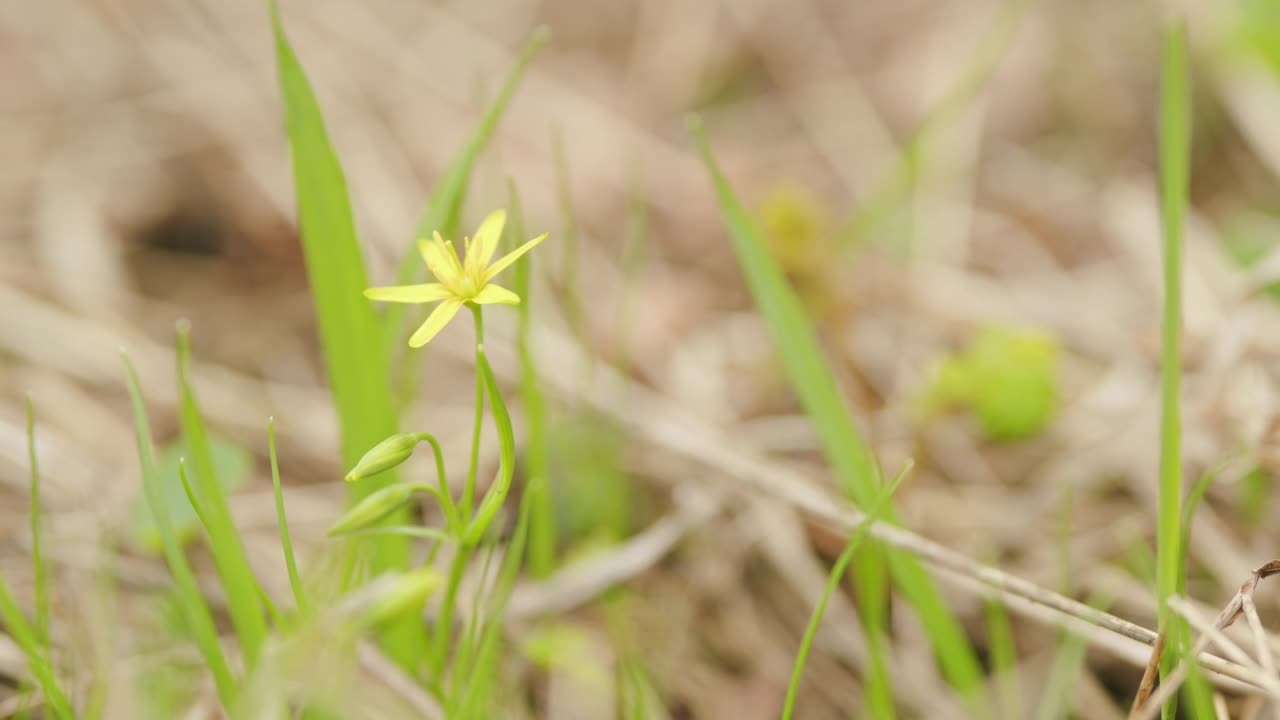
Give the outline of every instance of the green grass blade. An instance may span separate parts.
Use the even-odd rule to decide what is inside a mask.
[[[49,629],[49,606],[46,570],[42,553],[40,523],[41,511],[39,469],[35,441],[35,418],[33,402],[29,394],[26,399],[27,439],[31,478],[30,521],[32,544],[35,602],[35,625],[27,622],[6,580],[0,574],[0,619],[8,629],[11,636],[27,657],[32,672],[54,717],[64,720],[71,720],[75,717],[68,699],[57,680],[51,664],[51,651]]]
[[[1070,711],[1074,685],[1083,665],[1088,647],[1086,639],[1074,634],[1064,634],[1056,654],[1035,716],[1037,720],[1058,720],[1073,717]]]
[[[483,378],[499,440],[499,467],[497,475],[477,509],[476,514],[466,531],[463,541],[465,545],[474,545],[482,538],[509,494],[514,470],[515,455],[514,434],[508,410],[501,396],[501,392],[483,349],[478,347],[476,355],[477,371]]]
[[[514,266],[514,292],[522,299],[518,308],[517,351],[520,367],[520,396],[525,423],[525,450],[527,486],[532,507],[529,534],[529,561],[531,574],[540,578],[548,576],[554,570],[556,533],[554,512],[547,483],[549,479],[547,445],[547,416],[545,399],[538,378],[536,360],[532,349],[531,326],[532,289],[531,282],[533,253],[521,257]],[[511,221],[509,228],[517,243],[527,236],[521,200],[515,182],[508,178],[508,187]]]
[[[849,219],[841,231],[842,243],[855,244],[875,236],[891,220],[906,215],[907,231],[904,235],[910,237],[910,209],[905,207],[909,195],[913,192],[924,169],[928,141],[976,97],[992,76],[1012,43],[1032,0],[1007,0],[1001,7],[968,56],[963,70],[941,98],[909,133],[888,175],[870,190],[866,199]]]
[[[1160,449],[1157,536],[1157,588],[1160,628],[1168,630],[1170,641],[1161,664],[1161,677],[1169,673],[1188,640],[1184,625],[1172,616],[1167,605],[1168,598],[1177,592],[1186,569],[1179,565],[1182,551],[1181,526],[1182,486],[1180,404],[1181,361],[1181,270],[1185,216],[1188,202],[1190,139],[1190,101],[1186,67],[1186,30],[1180,22],[1167,26],[1164,35],[1159,120],[1159,176],[1161,221],[1163,234],[1164,299],[1162,325]],[[1169,702],[1162,712],[1167,719],[1176,713],[1175,703]]]
[[[502,659],[498,651],[503,637],[504,617],[507,603],[511,595],[524,555],[529,532],[532,508],[527,494],[520,504],[517,520],[496,584],[488,614],[488,620],[483,628],[473,664],[466,671],[471,680],[468,684],[463,695],[456,704],[457,712],[447,716],[461,720],[483,719],[491,716],[492,709],[484,704],[492,701],[493,695],[492,689],[497,682],[499,665]]]
[[[35,416],[32,398],[28,394],[26,401],[28,451],[30,467],[30,527],[32,542],[32,553],[35,600],[35,630],[43,652],[49,657],[49,618],[50,612],[46,569],[42,549],[40,485],[40,477],[35,439]]]
[[[1228,465],[1233,462],[1234,458],[1228,458],[1216,464],[1208,469],[1200,476],[1187,494],[1182,510],[1178,567],[1182,569],[1179,578],[1177,593],[1181,595],[1187,595],[1187,578],[1186,571],[1192,523],[1196,511],[1208,489]]]
[[[185,494],[201,526],[207,530],[208,524],[198,498],[194,490],[191,485],[186,469],[186,462],[185,457],[179,459],[178,468],[178,474]]]
[[[1234,458],[1228,458],[1207,469],[1197,480],[1188,493],[1182,509],[1179,559],[1177,566],[1181,569],[1177,593],[1182,596],[1187,596],[1187,561],[1192,522],[1197,509],[1207,491],[1223,470],[1232,462]],[[1189,647],[1181,653],[1182,662],[1189,662],[1189,672],[1183,692],[1193,708],[1192,717],[1212,717],[1214,713],[1212,706],[1212,690],[1198,665],[1190,656]]]
[[[269,454],[275,502],[282,549],[292,592],[298,612],[305,615],[307,608],[306,594],[300,578],[285,509],[276,447],[273,417],[268,420],[268,438]]]
[[[173,529],[159,484],[161,479],[155,467],[153,452],[153,441],[136,373],[127,355],[121,355],[127,372],[128,387],[134,414],[136,442],[143,481],[143,489],[156,523],[167,562],[173,575],[183,616],[202,656],[213,677],[224,708],[232,708],[237,690],[235,681],[222,651],[211,612],[200,590],[195,576],[183,552],[180,540]]]
[[[367,449],[394,432],[395,421],[389,390],[382,379],[388,363],[377,337],[375,312],[361,294],[368,284],[364,263],[359,249],[344,172],[331,145],[318,102],[302,68],[285,35],[274,1],[271,8],[293,165],[299,223],[329,379],[342,428],[342,457],[345,467],[353,466]],[[390,480],[352,485],[354,492],[363,497]]]
[[[810,618],[797,653],[781,716],[781,720],[790,720],[794,711],[794,706],[809,653],[831,596],[837,588],[856,552],[865,538],[871,523],[878,521],[889,506],[889,501],[909,472],[911,464],[907,464],[889,485],[880,490],[873,504],[868,507],[865,517],[853,531],[841,554],[834,563],[823,592]]]
[[[858,571],[854,589],[862,619],[867,647],[867,666],[863,677],[864,689],[864,705],[866,716],[891,720],[896,716],[889,661],[889,641],[887,635],[889,616],[889,602],[891,589],[887,569],[887,556],[881,547],[870,547],[863,550],[858,560]]]
[[[984,606],[988,639],[988,650],[993,680],[999,705],[998,717],[1011,718],[1018,717],[1022,711],[1021,689],[1018,675],[1017,658],[1017,651],[1012,628],[1008,613],[1000,600],[993,598],[985,601]]]
[[[197,509],[206,530],[211,553],[227,599],[229,612],[247,666],[250,670],[255,665],[266,636],[266,624],[258,593],[258,583],[249,564],[237,529],[232,520],[226,497],[218,481],[207,432],[190,379],[191,348],[189,323],[181,322],[177,332],[177,369],[180,403],[180,419],[184,443],[191,458],[195,478],[193,505]]]
[[[366,450],[397,431],[397,410],[387,378],[390,366],[389,349],[371,304],[363,298],[362,291],[369,285],[358,243],[344,173],[330,142],[318,101],[286,36],[275,1],[270,4],[291,151],[300,230],[329,382],[340,421],[343,466],[352,468]],[[414,620],[406,616],[402,625],[391,625],[383,631],[383,644],[389,655],[406,667],[413,667],[425,651],[425,641]],[[408,561],[409,539],[390,535],[371,539],[373,572],[403,568]],[[357,500],[395,481],[394,471],[376,480],[351,485],[351,495]],[[388,517],[388,523],[404,523],[407,511]]]
[[[824,451],[836,474],[855,501],[866,508],[877,494],[877,474],[873,456],[852,418],[801,303],[767,249],[767,245],[720,170],[700,123],[695,120],[689,126],[720,199],[721,209],[750,290],[772,334],[787,377],[820,436]],[[917,559],[900,551],[889,551],[890,574],[922,620],[948,680],[978,707],[980,703],[982,671],[972,646],[929,575]],[[888,521],[897,522],[891,506],[884,514]]]
[[[455,233],[460,217],[463,201],[475,163],[492,138],[500,121],[533,59],[549,37],[549,31],[544,27],[539,27],[532,34],[524,46],[498,94],[487,109],[465,144],[437,184],[417,226],[417,236],[430,237],[433,232],[438,231],[447,236]],[[409,306],[394,304],[387,308],[384,320],[384,347],[395,348],[400,345],[404,318]],[[413,284],[423,273],[424,268],[415,248],[411,242],[399,264],[395,285]]]
[[[37,631],[25,618],[4,576],[0,574],[0,617],[11,636],[27,657],[33,674],[42,691],[45,701],[59,720],[72,720],[76,717],[66,696],[58,683],[48,657],[40,649],[41,643]]]
[[[572,336],[580,343],[585,343],[585,316],[578,288],[578,218],[573,200],[571,173],[568,155],[560,126],[552,127],[551,140],[554,164],[556,192],[561,220],[561,233],[559,243],[562,251],[560,273],[566,317]]]
[[[1181,25],[1167,29],[1165,37],[1160,108],[1159,146],[1160,202],[1163,235],[1164,299],[1162,330],[1158,551],[1158,587],[1162,620],[1167,614],[1166,601],[1178,588],[1182,486],[1180,443],[1181,318],[1181,263],[1183,251],[1183,226],[1187,203],[1189,168],[1189,101],[1186,77],[1185,38]]]

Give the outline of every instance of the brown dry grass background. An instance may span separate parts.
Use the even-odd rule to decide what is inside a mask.
[[[586,600],[608,579],[625,583],[632,640],[671,718],[775,718],[801,632],[841,541],[786,501],[758,490],[715,459],[741,451],[831,490],[812,432],[785,390],[764,326],[753,313],[708,185],[682,127],[684,113],[701,108],[730,178],[753,205],[778,186],[804,187],[834,219],[866,205],[893,174],[903,146],[923,124],[919,183],[904,201],[914,220],[830,261],[819,274],[822,340],[886,468],[915,457],[918,469],[897,497],[908,529],[1072,598],[1109,597],[1112,613],[1153,627],[1153,588],[1132,572],[1134,548],[1154,541],[1160,254],[1154,170],[1159,4],[1045,0],[1017,11],[988,0],[878,2],[637,0],[627,3],[508,0],[445,3],[316,1],[283,3],[290,34],[318,91],[348,177],[373,280],[387,282],[427,193],[536,24],[553,30],[484,160],[468,200],[470,219],[505,201],[504,175],[519,182],[534,232],[552,232],[542,265],[547,287],[565,285],[557,242],[567,231],[557,192],[553,137],[563,138],[579,247],[575,282],[585,311],[582,347],[606,359],[627,348],[630,373],[572,375],[579,353],[559,294],[543,292],[536,315],[552,388],[566,408],[592,395],[631,420],[626,470],[649,509],[634,522],[647,544],[627,543],[575,580],[521,588],[516,615],[550,609],[591,636],[594,659],[617,662],[605,609]],[[264,453],[266,417],[277,418],[290,513],[305,556],[341,511],[344,493],[298,239],[265,2],[57,1],[0,5],[0,565],[21,590],[30,588],[23,394],[36,398],[60,641],[79,644],[96,630],[89,593],[103,540],[126,524],[139,484],[118,347],[137,361],[161,439],[175,434],[171,330],[179,316],[193,322],[198,386],[213,427],[257,453],[255,478],[232,502],[267,589],[285,592]],[[1272,494],[1262,507],[1244,507],[1242,477],[1275,467],[1280,311],[1262,290],[1280,274],[1280,255],[1243,270],[1223,251],[1222,227],[1243,212],[1277,206],[1276,77],[1224,58],[1218,45],[1235,15],[1227,2],[1189,4],[1196,104],[1191,227],[1186,266],[1185,464],[1190,478],[1224,457],[1236,456],[1198,513],[1191,542],[1190,593],[1211,617],[1252,569],[1278,555]],[[933,363],[991,322],[1048,329],[1062,344],[1061,411],[1047,431],[1019,444],[988,443],[962,415],[922,424],[910,408]],[[859,643],[849,597],[835,599],[801,692],[800,718],[839,717],[859,706]],[[451,328],[427,355],[426,402],[409,416],[462,453],[470,408],[464,330]],[[1121,718],[1146,658],[1140,649],[1093,643],[1068,703],[1077,718]],[[893,654],[904,712],[930,718],[952,711],[918,625],[895,600]],[[129,549],[112,566],[120,585],[114,650],[127,661],[144,655],[146,640],[129,636],[131,611],[167,578],[158,560]],[[1042,691],[1061,636],[1046,619],[1014,613],[1020,684],[1029,715]],[[527,671],[531,714],[597,718],[603,690],[572,692],[574,679]],[[945,589],[981,650],[986,645],[981,596],[961,582]],[[630,273],[622,262],[629,202],[650,214],[641,263]],[[716,451],[698,453],[662,427],[700,428]],[[0,637],[0,673],[13,680],[21,656]],[[1264,583],[1257,597],[1265,622],[1278,606]],[[1280,221],[1262,219],[1257,234],[1274,238]],[[1240,695],[1228,692],[1233,714],[1251,711]],[[146,663],[121,663],[122,681]]]

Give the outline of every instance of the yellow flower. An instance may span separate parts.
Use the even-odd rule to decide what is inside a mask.
[[[409,345],[416,348],[425,345],[448,323],[464,304],[517,304],[521,301],[516,294],[490,282],[494,277],[547,237],[545,233],[525,243],[510,253],[490,264],[501,238],[506,216],[505,211],[498,210],[487,216],[472,239],[464,239],[464,258],[460,262],[452,243],[444,240],[437,231],[432,240],[418,239],[418,249],[427,266],[438,282],[405,286],[367,288],[363,294],[371,300],[417,304],[441,301],[410,339]]]

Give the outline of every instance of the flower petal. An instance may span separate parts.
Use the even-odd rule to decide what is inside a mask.
[[[486,284],[482,290],[470,301],[477,304],[510,304],[514,305],[520,303],[520,298],[514,292],[493,284]]]
[[[415,348],[421,347],[429,341],[449,322],[462,306],[463,302],[454,298],[450,298],[438,305],[431,313],[426,320],[410,338],[409,345]]]
[[[426,303],[444,299],[452,295],[444,286],[438,283],[427,283],[414,285],[381,287],[369,288],[363,291],[364,296],[371,300],[404,303]]]
[[[450,245],[443,240],[437,231],[432,240],[418,239],[418,247],[420,254],[431,272],[439,281],[447,285],[453,285],[459,274],[459,265],[457,257]]]
[[[497,210],[489,214],[481,224],[470,244],[466,254],[465,263],[467,270],[478,276],[488,264],[492,258],[500,242],[507,214],[502,210]]]
[[[484,280],[486,283],[507,267],[513,263],[521,256],[540,243],[548,236],[545,233],[533,239],[532,239],[498,260],[488,267],[484,275]]]

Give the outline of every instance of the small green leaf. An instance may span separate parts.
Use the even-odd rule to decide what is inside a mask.
[[[195,538],[201,523],[183,488],[179,473],[179,463],[184,455],[182,443],[172,443],[161,449],[157,462],[157,468],[161,475],[162,498],[165,503],[175,533],[181,542],[186,543]],[[252,475],[252,458],[250,452],[233,441],[211,435],[209,443],[216,478],[224,493],[229,495],[245,484]],[[158,554],[163,549],[157,527],[144,497],[140,495],[136,501],[133,515],[132,536],[141,547]]]

